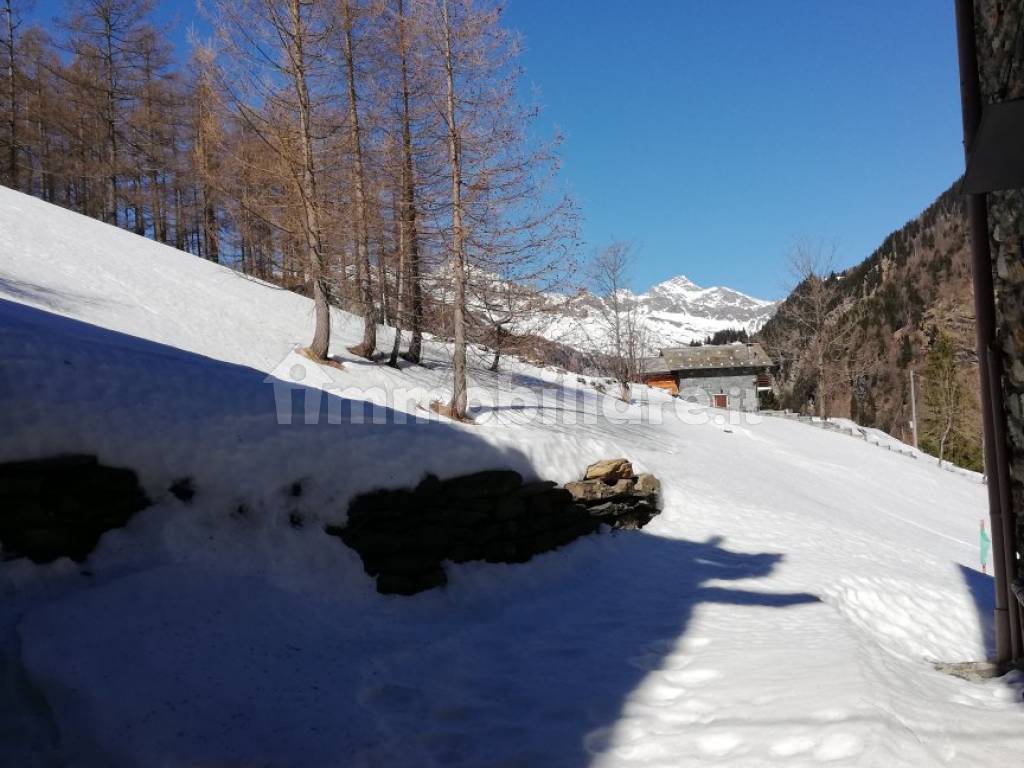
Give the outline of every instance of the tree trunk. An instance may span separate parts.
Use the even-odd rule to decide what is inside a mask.
[[[466,358],[466,327],[465,318],[466,284],[462,203],[461,196],[462,179],[461,174],[460,140],[456,118],[454,63],[451,44],[452,32],[449,19],[448,0],[443,0],[442,7],[444,27],[444,50],[447,87],[446,100],[446,115],[448,126],[448,148],[451,171],[452,236],[454,289],[453,304],[454,345],[453,356],[453,394],[449,407],[450,417],[461,420],[465,419],[467,406]]]
[[[405,299],[406,243],[406,223],[402,211],[396,210],[398,264],[396,272],[396,294],[394,316],[394,339],[388,363],[391,367],[397,367],[402,337],[402,326],[406,313]],[[404,189],[404,177],[400,182],[400,186]],[[404,176],[404,168],[400,175]],[[402,203],[398,202],[400,208]]]
[[[354,354],[371,359],[376,347],[376,328],[368,252],[368,227],[365,194],[365,183],[357,95],[355,84],[351,0],[343,0],[344,26],[344,50],[348,81],[350,137],[352,142],[353,158],[357,274],[360,303],[364,321],[363,341],[349,350]]]
[[[8,182],[13,189],[20,189],[20,180],[18,156],[18,135],[17,92],[15,66],[15,29],[13,21],[13,10],[11,0],[5,0],[4,11],[6,15],[6,26],[7,30],[6,45],[7,71],[8,127],[9,141],[8,162]]]
[[[143,87],[145,110],[147,156],[146,161],[150,167],[144,178],[148,178],[153,238],[162,243],[166,243],[166,223],[163,214],[161,171],[160,166],[165,163],[158,162],[159,150],[157,132],[157,121],[153,101],[153,63],[150,50],[144,56],[143,76],[145,81]],[[140,187],[144,175],[140,174]]]
[[[153,236],[158,242],[166,243],[167,235],[165,208],[163,200],[164,189],[156,169],[150,171],[149,177],[151,204],[151,217],[153,224]]]
[[[196,116],[194,161],[197,171],[202,210],[202,237],[205,258],[215,263],[219,262],[219,228],[217,218],[211,167],[211,135],[215,118],[211,103],[214,97],[214,92],[208,81],[208,75],[204,68],[199,76],[193,97]],[[209,63],[204,56],[201,60],[203,67],[210,67]]]
[[[325,265],[310,121],[310,103],[305,71],[304,48],[305,33],[301,13],[304,0],[290,0],[289,7],[291,16],[294,53],[294,68],[292,73],[298,99],[302,166],[301,179],[306,247],[311,273],[315,314],[315,329],[313,339],[308,349],[311,356],[320,360],[327,360],[330,337],[330,314],[325,273]]]
[[[48,202],[54,202],[55,192],[55,186],[52,174],[50,172],[50,164],[49,141],[41,116],[36,119],[35,129],[38,156],[37,161],[39,177],[39,186],[42,199]],[[41,78],[37,76],[35,95],[38,103],[43,103],[43,89]],[[30,178],[29,183],[31,188],[34,179]],[[34,169],[30,169],[30,174],[34,173]]]
[[[411,338],[405,360],[419,364],[422,354],[423,301],[422,294],[415,186],[411,133],[410,96],[408,80],[407,48],[408,44],[403,0],[398,0],[399,41],[402,97],[403,180],[402,215],[405,248],[401,256],[407,260],[408,272],[408,292],[411,312],[409,319]]]
[[[113,32],[109,14],[104,14],[104,37],[105,47],[104,62],[106,82],[105,101],[105,117],[108,146],[108,170],[106,204],[104,220],[115,225],[118,225],[118,167],[118,152],[116,130],[116,100],[113,45]]]
[[[206,259],[219,264],[219,238],[216,211],[211,201],[211,197],[208,184],[202,184],[202,194],[204,202],[203,209],[203,225]]]
[[[396,277],[397,307],[396,318],[394,324],[394,338],[391,352],[389,357],[388,364],[392,367],[397,367],[402,339],[402,335],[401,318],[404,307],[404,289],[403,282],[404,260],[400,254],[398,272]]]
[[[146,232],[146,225],[144,211],[141,201],[143,197],[143,183],[141,177],[134,179],[135,193],[135,201],[132,206],[134,232],[141,236],[145,236]]]
[[[175,238],[174,247],[180,250],[184,250],[186,241],[186,231],[184,207],[182,192],[179,186],[175,185],[174,191],[175,209]]]
[[[940,441],[938,461],[938,466],[942,467],[944,458],[945,446],[952,431],[954,423],[954,418],[952,408],[955,407],[953,403],[949,402],[952,398],[946,397],[948,409],[946,416],[946,421]]]
[[[379,303],[376,314],[376,321],[378,325],[389,325],[389,320],[393,320],[392,314],[393,310],[390,303],[388,293],[385,238],[382,223],[379,233],[377,248],[378,255],[377,276]]]
[[[819,351],[816,364],[816,389],[815,406],[816,414],[820,419],[824,419],[825,409],[825,379],[823,354]]]

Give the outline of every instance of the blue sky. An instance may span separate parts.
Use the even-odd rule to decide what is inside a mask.
[[[963,168],[952,0],[774,0],[603,2],[599,0],[509,0],[504,20],[524,36],[525,87],[542,105],[539,132],[558,127],[565,135],[562,182],[581,204],[586,251],[614,239],[630,240],[639,248],[633,286],[639,289],[681,273],[703,285],[722,284],[768,299],[787,293],[786,250],[797,237],[835,241],[842,267],[861,261],[891,232],[921,211],[959,175]],[[158,3],[158,17],[177,22],[179,39],[196,12],[191,1]],[[61,5],[57,0],[39,0],[36,14],[49,19]]]
[[[945,0],[762,1],[611,3],[582,0],[511,1],[506,22],[524,33],[526,75],[539,88],[544,119],[558,124],[566,135],[564,176],[586,216],[584,235],[590,245],[621,237],[641,247],[634,281],[639,289],[681,272],[702,285],[723,284],[769,299],[786,293],[786,252],[795,238],[835,240],[842,266],[864,259],[887,234],[921,211],[963,171],[953,3]]]

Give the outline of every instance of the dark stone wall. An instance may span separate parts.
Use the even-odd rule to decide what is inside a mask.
[[[101,465],[95,456],[74,455],[0,464],[0,545],[3,558],[26,557],[37,563],[46,563],[65,556],[81,562],[92,551],[102,534],[112,528],[123,526],[131,516],[150,504],[133,470]]]
[[[446,584],[447,579],[442,563],[447,560],[458,563],[477,560],[495,563],[521,563],[598,530],[602,524],[615,528],[640,528],[658,513],[660,487],[652,475],[632,476],[631,466],[626,462],[615,466],[628,468],[629,475],[589,478],[562,488],[550,481],[524,482],[518,473],[506,470],[487,471],[444,480],[428,474],[415,488],[381,490],[359,496],[350,502],[346,526],[327,526],[326,532],[339,538],[359,553],[367,574],[376,577],[379,593],[409,595]]]
[[[637,529],[647,524],[660,510],[660,484],[652,474],[635,475],[627,459],[613,459],[590,465],[581,480],[560,487],[552,481],[525,482],[516,471],[493,470],[442,480],[429,474],[414,488],[380,490],[353,498],[345,527],[327,526],[326,533],[337,536],[360,554],[366,572],[376,578],[380,593],[412,594],[447,583],[443,562],[484,561],[498,563],[520,563],[605,527]],[[84,561],[105,531],[122,526],[150,502],[132,469],[101,465],[95,456],[75,455],[0,464],[0,558],[26,557],[41,564],[63,557]],[[167,490],[186,504],[197,494],[190,478],[179,479]],[[292,484],[291,495],[301,494],[301,483]]]
[[[1024,188],[988,194],[990,243],[993,263],[999,343],[1003,353],[1003,385],[1011,469],[1013,503],[1018,523],[1018,551],[1024,552],[1024,258]],[[979,73],[983,99],[989,103],[1024,97],[1024,0],[975,0]]]

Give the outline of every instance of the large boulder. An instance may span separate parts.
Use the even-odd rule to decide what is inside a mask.
[[[634,474],[632,464],[625,458],[618,458],[599,461],[588,466],[585,472],[584,480],[599,479],[611,484],[621,479],[632,478]]]

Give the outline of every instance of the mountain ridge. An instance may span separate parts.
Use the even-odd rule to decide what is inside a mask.
[[[808,403],[820,395],[829,415],[850,418],[865,426],[881,429],[905,441],[911,441],[910,370],[922,379],[916,397],[922,432],[929,415],[926,400],[927,381],[923,376],[930,352],[939,333],[949,335],[956,349],[966,393],[967,427],[952,440],[952,459],[970,468],[981,468],[981,436],[979,386],[976,370],[975,329],[967,215],[961,180],[957,180],[919,214],[888,235],[870,256],[828,279],[837,281],[828,320],[843,340],[825,356],[825,392],[817,393],[814,340],[788,316],[796,293],[780,302],[777,313],[758,335],[775,358],[782,361],[777,381],[782,405],[795,410],[808,410]]]
[[[729,329],[742,329],[752,334],[760,330],[773,315],[780,302],[757,298],[725,286],[702,287],[681,273],[638,293],[625,288],[620,295],[625,302],[636,307],[639,321],[647,346],[652,351],[662,347],[679,346],[702,340],[718,331]],[[608,330],[600,315],[607,304],[606,300],[585,290],[566,303],[567,309],[543,334],[548,339],[580,348],[606,347]]]

